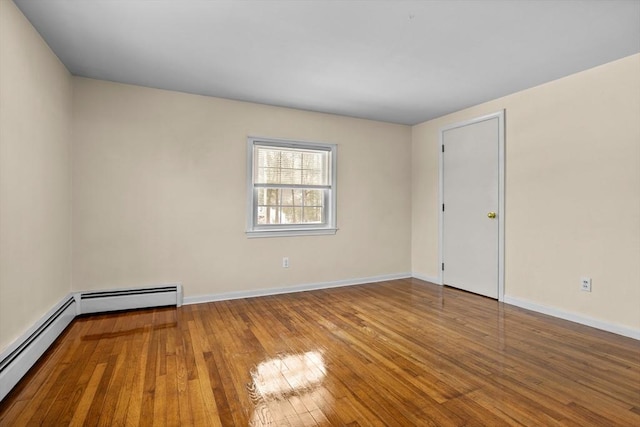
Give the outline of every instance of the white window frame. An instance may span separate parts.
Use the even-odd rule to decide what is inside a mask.
[[[251,238],[262,237],[281,237],[311,235],[326,235],[335,234],[337,230],[336,221],[337,181],[337,145],[325,143],[256,137],[249,136],[247,140],[247,217],[246,235]],[[325,222],[321,224],[275,224],[263,225],[257,224],[257,193],[254,181],[254,149],[255,145],[283,148],[314,150],[326,151],[330,153],[329,188],[324,199],[325,209]]]

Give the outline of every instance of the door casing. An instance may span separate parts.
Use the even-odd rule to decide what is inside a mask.
[[[498,119],[498,158],[499,176],[498,189],[499,197],[497,217],[499,223],[498,226],[498,301],[504,301],[504,245],[505,205],[505,111],[502,110],[497,112],[461,122],[457,122],[446,126],[440,129],[439,136],[439,202],[438,206],[439,214],[439,261],[438,265],[439,277],[439,284],[443,286],[443,271],[441,267],[444,261],[443,252],[444,235],[443,231],[444,219],[444,214],[442,210],[442,206],[444,202],[444,159],[442,148],[444,141],[444,132],[453,129],[496,118]]]

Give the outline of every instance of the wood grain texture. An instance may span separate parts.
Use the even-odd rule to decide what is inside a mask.
[[[46,425],[255,426],[455,426],[498,425],[640,426],[640,342],[595,329],[535,313],[476,295],[411,279],[357,286],[170,308],[152,309],[77,318],[0,405],[0,426]]]

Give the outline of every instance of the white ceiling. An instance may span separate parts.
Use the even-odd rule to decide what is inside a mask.
[[[640,0],[577,0],[533,1],[517,0],[329,1],[83,0],[14,0],[73,75],[179,91],[406,124],[413,124],[640,52]]]

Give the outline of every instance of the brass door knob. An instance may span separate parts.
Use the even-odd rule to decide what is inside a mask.
[[[494,212],[489,212],[487,215],[487,217],[492,219],[495,218],[496,218],[496,213]]]

